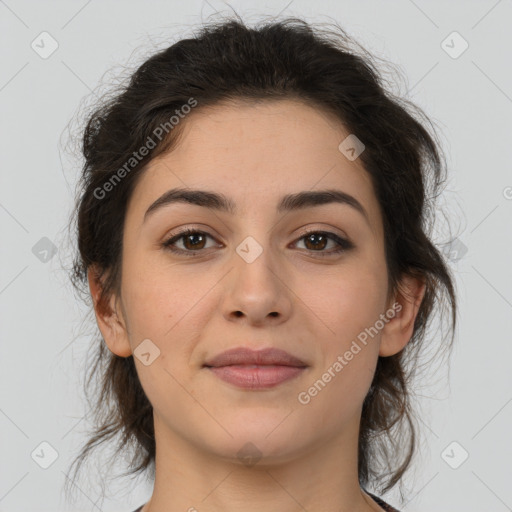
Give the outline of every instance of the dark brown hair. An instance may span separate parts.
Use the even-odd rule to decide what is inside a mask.
[[[148,162],[177,145],[182,121],[171,128],[145,156],[127,168],[125,163],[164,125],[193,98],[199,109],[232,100],[264,100],[297,99],[333,114],[349,132],[362,140],[366,148],[359,157],[371,178],[383,216],[386,257],[391,292],[397,291],[402,273],[419,277],[426,282],[426,292],[416,319],[412,338],[402,351],[390,357],[380,357],[370,390],[364,401],[360,428],[358,473],[361,487],[371,486],[383,494],[399,481],[410,464],[416,448],[416,431],[409,385],[418,368],[416,363],[435,309],[450,311],[451,336],[442,341],[441,349],[451,349],[456,320],[456,298],[451,275],[442,254],[429,238],[434,216],[434,203],[446,178],[445,162],[434,130],[431,134],[422,120],[432,124],[419,107],[387,90],[372,56],[337,25],[316,27],[296,18],[267,22],[251,28],[237,18],[202,25],[195,37],[183,39],[147,59],[133,74],[128,83],[112,98],[103,102],[88,119],[83,135],[83,154],[85,160],[77,194],[77,203],[73,220],[78,250],[73,263],[72,280],[77,289],[87,294],[87,271],[94,267],[103,285],[99,308],[108,312],[108,297],[119,292],[123,229],[127,203]],[[116,454],[123,453],[129,445],[135,450],[128,475],[154,469],[155,447],[152,407],[140,384],[132,356],[125,358],[111,354],[100,335],[86,388],[94,378],[97,386],[91,408],[95,416],[96,429],[73,464],[77,464],[75,475],[93,447],[110,439],[118,438]]]

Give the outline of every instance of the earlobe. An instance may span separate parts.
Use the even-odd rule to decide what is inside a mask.
[[[132,352],[128,337],[124,319],[121,311],[116,304],[118,298],[113,294],[109,297],[108,302],[101,299],[102,281],[100,274],[95,266],[91,266],[88,270],[88,281],[94,308],[95,315],[98,327],[106,344],[111,352],[121,357],[127,357],[133,354]]]
[[[387,323],[382,330],[381,343],[380,342],[379,356],[386,357],[393,355],[401,351],[407,344],[410,340],[413,334],[415,321],[425,293],[426,285],[424,278],[414,277],[408,275],[404,275],[401,280],[398,292],[392,305],[395,315]]]

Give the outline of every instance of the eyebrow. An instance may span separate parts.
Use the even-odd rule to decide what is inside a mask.
[[[187,189],[183,188],[175,188],[166,192],[151,204],[145,213],[144,218],[144,222],[152,213],[165,206],[175,203],[187,203],[235,215],[237,212],[236,203],[223,194],[209,191]],[[365,217],[366,221],[370,224],[368,214],[362,205],[357,199],[345,192],[335,189],[328,189],[316,191],[306,191],[290,194],[283,196],[278,204],[277,209],[278,213],[293,211],[315,206],[336,203],[347,205],[353,208]]]

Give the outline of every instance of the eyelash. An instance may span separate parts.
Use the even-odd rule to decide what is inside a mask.
[[[297,240],[298,241],[303,239],[312,234],[318,234],[326,236],[338,244],[340,248],[326,252],[322,250],[318,251],[312,250],[307,251],[311,253],[317,253],[322,257],[327,257],[330,255],[336,255],[354,248],[354,245],[349,241],[330,232],[315,230],[311,230],[303,233]],[[205,249],[199,249],[195,251],[189,250],[177,249],[171,245],[184,237],[193,234],[198,234],[205,235],[213,239],[213,238],[209,233],[195,229],[188,228],[173,236],[162,244],[163,248],[177,254],[183,254],[189,257],[196,257]]]

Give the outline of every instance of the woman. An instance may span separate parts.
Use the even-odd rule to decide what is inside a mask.
[[[444,175],[440,149],[428,131],[405,107],[415,107],[386,91],[370,57],[339,28],[321,31],[296,18],[249,28],[240,20],[229,20],[203,27],[196,37],[185,39],[150,57],[133,75],[127,87],[91,115],[83,137],[84,168],[76,213],[78,250],[73,283],[89,288],[101,337],[91,378],[99,372],[102,386],[96,409],[98,428],[80,454],[78,466],[95,445],[119,435],[118,452],[135,448],[131,472],[150,471],[154,479],[153,495],[137,512],[202,511],[368,511],[397,510],[366,488],[386,492],[400,482],[414,455],[416,438],[408,387],[435,307],[449,302],[454,330],[457,308],[451,275],[425,228]]]

